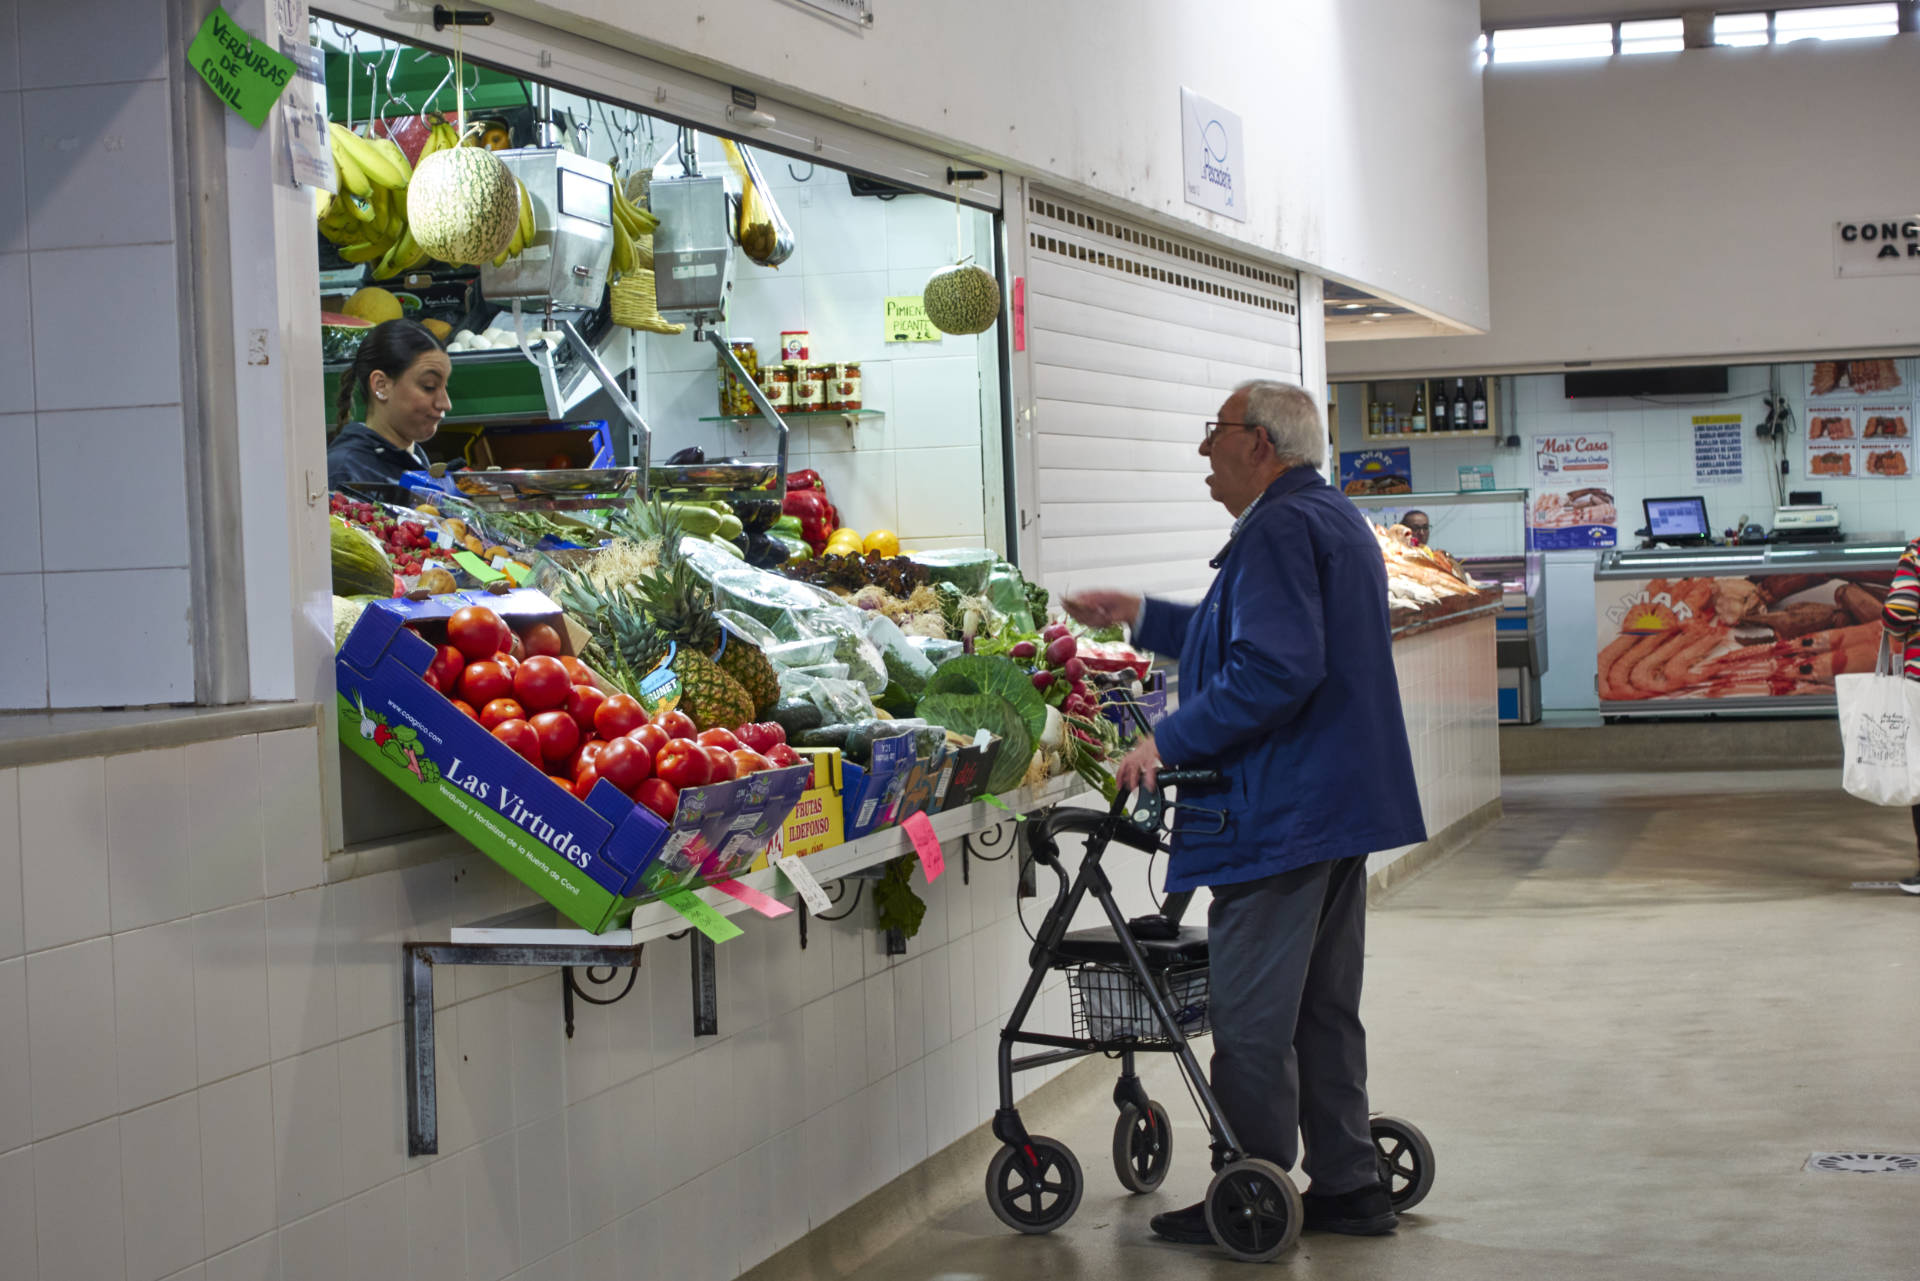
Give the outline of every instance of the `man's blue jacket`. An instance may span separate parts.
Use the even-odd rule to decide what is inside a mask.
[[[1375,538],[1357,509],[1311,468],[1297,466],[1269,486],[1236,536],[1208,593],[1196,607],[1149,599],[1134,643],[1163,654],[1179,654],[1179,704],[1154,730],[1159,756],[1166,765],[1218,767],[1227,777],[1218,790],[1181,789],[1180,803],[1228,813],[1225,831],[1209,835],[1210,819],[1184,820],[1176,827],[1167,890],[1246,882],[1317,862],[1394,848],[1426,839],[1393,661],[1384,564]]]

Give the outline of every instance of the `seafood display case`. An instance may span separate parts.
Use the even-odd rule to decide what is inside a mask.
[[[1832,714],[1836,708],[1834,679],[1839,675],[1873,670],[1880,634],[1880,614],[1905,540],[1895,533],[1850,538],[1819,545],[1781,545],[1609,551],[1596,561],[1597,689],[1603,717]]]
[[[1547,669],[1546,580],[1542,553],[1536,551],[1512,556],[1462,557],[1460,563],[1476,581],[1496,587],[1500,592],[1500,610],[1495,619],[1498,717],[1501,724],[1536,724],[1541,716],[1540,679]]]

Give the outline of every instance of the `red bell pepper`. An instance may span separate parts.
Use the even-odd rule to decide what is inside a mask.
[[[824,481],[816,470],[805,469],[788,474],[786,484],[789,492],[803,490],[814,490],[825,491]]]
[[[783,514],[797,517],[801,524],[801,535],[817,555],[822,552],[835,526],[836,513],[821,488],[789,490],[783,502]]]

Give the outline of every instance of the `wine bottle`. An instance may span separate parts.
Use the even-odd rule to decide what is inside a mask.
[[[1463,378],[1457,378],[1450,409],[1453,429],[1457,431],[1468,430],[1470,408],[1469,401]]]
[[[1451,430],[1451,424],[1449,403],[1443,378],[1434,380],[1429,415],[1431,431],[1440,432]]]
[[[1470,409],[1470,420],[1472,428],[1476,430],[1485,429],[1488,425],[1488,412],[1485,379],[1477,377]]]
[[[1417,434],[1424,434],[1428,429],[1428,421],[1426,411],[1424,384],[1417,384],[1415,391],[1408,430]]]

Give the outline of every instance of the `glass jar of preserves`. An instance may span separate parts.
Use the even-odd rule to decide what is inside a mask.
[[[863,408],[861,366],[859,362],[848,362],[836,366],[833,388],[836,409],[845,412],[857,411]]]

